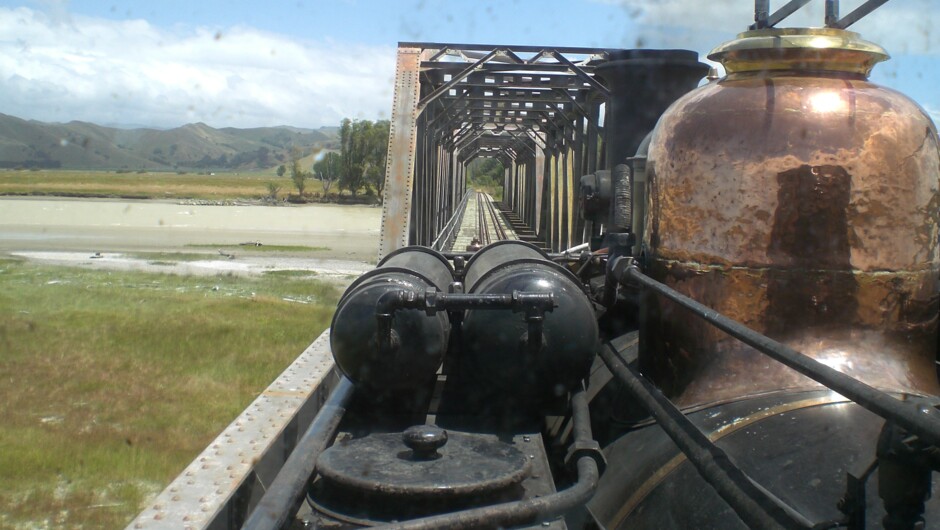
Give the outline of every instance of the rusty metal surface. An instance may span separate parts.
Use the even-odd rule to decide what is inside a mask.
[[[648,165],[650,194],[646,240],[651,276],[748,326],[874,386],[890,391],[935,394],[938,390],[934,367],[938,311],[938,222],[940,163],[936,128],[919,106],[900,94],[849,74],[813,76],[758,72],[736,74],[690,93],[663,117],[651,143]],[[645,368],[682,407],[780,388],[807,387],[811,382],[688,316],[666,301],[651,299]]]
[[[409,229],[417,136],[417,107],[420,94],[419,69],[421,52],[421,48],[398,47],[396,74],[384,192],[383,209],[378,260],[382,259],[388,253],[408,245]]]

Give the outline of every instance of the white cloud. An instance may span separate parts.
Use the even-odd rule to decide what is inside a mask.
[[[930,116],[934,123],[936,125],[940,124],[940,108],[937,108],[930,105],[925,105],[924,108],[928,115]]]
[[[214,126],[252,127],[284,124],[312,127],[338,124],[343,117],[374,119],[387,116],[391,105],[395,47],[373,47],[325,42],[305,42],[243,26],[219,30],[206,28],[163,30],[139,19],[118,21],[72,15],[63,12],[0,7],[0,112],[43,121],[85,120],[98,123],[137,124],[170,127],[200,120]]]
[[[645,46],[682,46],[702,50],[721,42],[713,39],[719,34],[724,34],[726,38],[745,30],[753,21],[753,0],[659,0],[594,0],[603,3],[623,6],[629,17],[636,20],[639,33],[637,37]],[[860,32],[862,36],[883,46],[892,54],[940,54],[940,30],[935,29],[940,23],[940,11],[935,0],[900,0],[887,3],[848,29]],[[781,23],[779,27],[823,26],[823,0],[814,0]],[[841,4],[840,14],[846,15],[861,4],[863,0],[843,0]],[[771,3],[772,12],[786,3],[779,0]]]

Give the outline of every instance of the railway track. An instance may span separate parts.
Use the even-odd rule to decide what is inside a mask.
[[[486,245],[496,241],[507,239],[507,233],[504,227],[498,211],[493,203],[492,197],[487,194],[481,192],[477,192],[478,234],[478,238],[483,245]]]
[[[493,202],[492,197],[485,193],[473,191],[471,196],[463,204],[463,210],[457,214],[461,224],[448,250],[455,252],[464,252],[475,249],[496,241],[508,239],[517,239],[518,237]]]

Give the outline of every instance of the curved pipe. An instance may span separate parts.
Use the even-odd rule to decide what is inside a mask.
[[[333,438],[354,390],[354,385],[349,379],[342,377],[294,449],[253,512],[241,529],[259,530],[278,529],[286,527],[290,518],[297,512],[306,490],[306,485],[313,474],[318,456],[329,444]]]
[[[585,504],[593,495],[598,483],[599,473],[597,462],[593,456],[586,455],[577,458],[578,481],[566,490],[542,497],[473,509],[377,527],[388,530],[447,530],[518,526],[524,524],[533,524],[554,519],[574,508]],[[590,426],[589,413],[584,391],[580,390],[572,396],[575,444],[589,444],[593,442]]]

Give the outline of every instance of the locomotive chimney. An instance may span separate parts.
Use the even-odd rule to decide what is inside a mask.
[[[611,201],[606,223],[609,232],[621,232],[631,229],[633,193],[630,171],[625,164],[628,158],[633,157],[644,138],[655,125],[663,111],[679,97],[695,87],[708,71],[708,66],[698,61],[697,52],[687,50],[653,50],[636,49],[611,52],[608,61],[597,66],[594,74],[603,80],[610,92],[607,104],[604,124],[606,131],[606,166],[610,171]]]
[[[610,92],[605,114],[606,142],[606,167],[611,169],[635,155],[639,145],[668,106],[685,93],[693,89],[708,72],[708,66],[698,61],[698,53],[687,50],[655,50],[635,49],[610,52],[609,60],[595,67],[595,75],[601,78]]]

